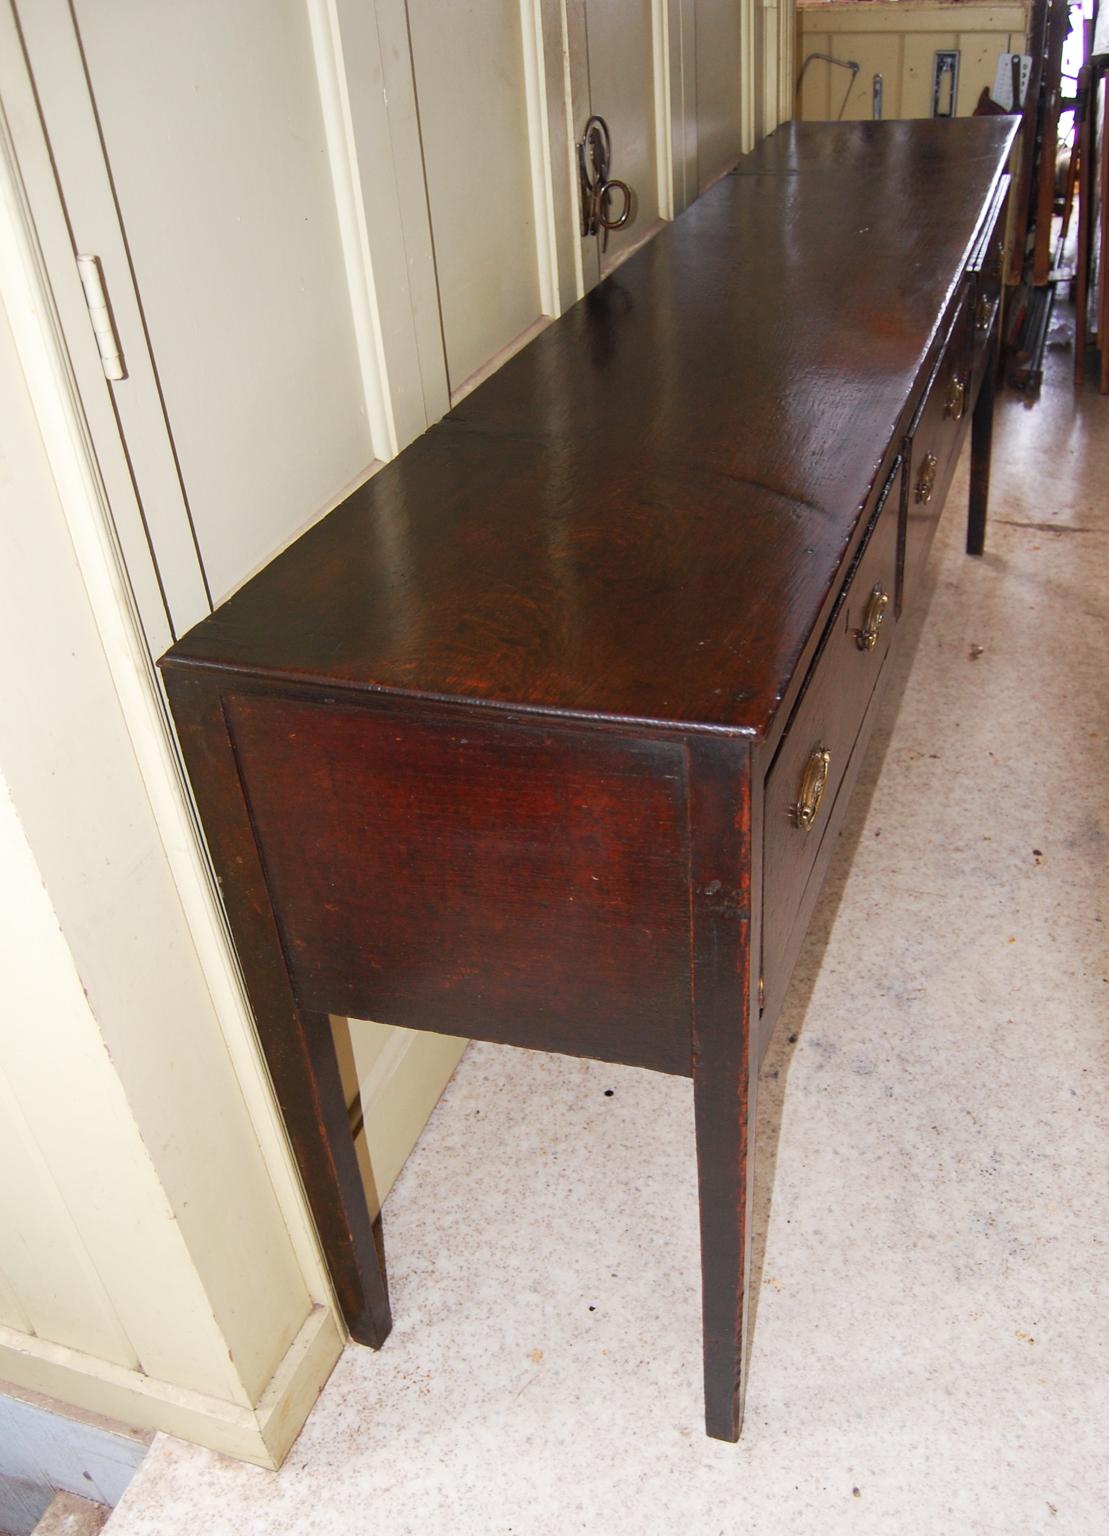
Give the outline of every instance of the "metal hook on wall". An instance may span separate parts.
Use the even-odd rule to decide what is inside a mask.
[[[797,78],[795,94],[799,98],[806,71],[811,63],[818,60],[839,67],[847,69],[851,72],[851,78],[837,114],[836,121],[841,120],[861,66],[858,61],[839,58],[824,52],[814,51],[807,55],[803,62]]]

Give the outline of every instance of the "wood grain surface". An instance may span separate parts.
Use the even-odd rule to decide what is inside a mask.
[[[461,724],[399,718],[381,710],[236,693],[224,704],[256,836],[265,853],[267,880],[282,931],[285,960],[303,1007],[395,1024],[607,1059],[687,1075],[691,1074],[687,807],[683,753],[680,745],[474,720]]]
[[[167,659],[395,692],[764,734],[832,596],[882,469],[891,459],[907,398],[931,349],[1004,166],[1013,126],[1006,118],[934,122],[787,126],[596,289],[173,648]]]

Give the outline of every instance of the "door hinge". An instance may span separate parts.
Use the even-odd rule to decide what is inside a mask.
[[[99,258],[93,255],[78,255],[76,259],[79,274],[105,376],[112,381],[124,380],[127,376],[122,351],[105,288]]]

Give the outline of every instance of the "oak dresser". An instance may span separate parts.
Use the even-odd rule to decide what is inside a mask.
[[[1011,119],[788,125],[197,627],[163,657],[165,683],[277,1094],[352,1337],[378,1347],[391,1327],[385,1280],[359,1180],[328,1013],[615,1061],[693,1077],[700,1192],[706,1419],[710,1435],[735,1440],[743,1403],[756,1069],[783,997],[910,610],[920,602],[927,552],[965,432],[972,431],[971,552],[984,538]]]

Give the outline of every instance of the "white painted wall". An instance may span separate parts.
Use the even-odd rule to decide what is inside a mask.
[[[816,51],[859,62],[860,68],[852,84],[848,70],[814,60],[806,70],[797,115],[806,120],[827,120],[841,114],[845,121],[871,118],[874,74],[883,76],[883,116],[887,118],[918,118],[931,116],[935,51],[955,49],[960,53],[957,116],[971,116],[982,89],[993,84],[999,53],[1023,51],[1028,23],[1029,0],[1001,5],[984,0],[896,0],[896,4],[872,0],[820,0],[813,4],[802,0],[798,7],[798,70],[806,56]]]
[[[77,0],[73,12],[114,194],[208,590],[216,603],[352,482],[365,477],[375,456],[349,299],[308,15],[302,0],[191,0],[185,5],[133,0]],[[65,169],[93,156],[80,81],[56,57],[66,38],[66,17],[49,1],[18,7],[34,61],[40,48],[52,52],[51,67],[37,70],[52,135],[82,136],[65,144]],[[67,174],[66,197],[78,249],[97,249],[102,202],[91,162],[80,178]],[[122,410],[129,410],[137,392],[122,385],[114,392]],[[126,273],[112,268],[108,291],[118,294]],[[129,336],[124,356],[137,354],[143,341]]]
[[[634,218],[622,229],[610,233],[601,271],[606,272],[659,227],[661,218],[673,212],[665,147],[671,135],[665,120],[666,95],[659,87],[667,71],[665,8],[649,0],[586,0],[590,110],[604,117],[611,131],[613,147],[612,174],[630,185],[634,194]],[[585,124],[574,125],[579,135]]]
[[[696,117],[697,123],[698,189],[702,190],[732,166],[744,148],[745,135],[743,78],[739,61],[743,58],[742,41],[745,8],[720,6],[709,0],[698,0],[696,7]],[[752,70],[752,96],[756,72]]]
[[[109,1054],[6,783],[0,781],[0,958],[6,985],[6,1003],[0,1021],[0,1168],[0,1226],[4,1232],[5,1325],[51,1342],[209,1394],[243,1400],[243,1386],[232,1371],[213,1316]],[[181,1320],[180,1334],[163,1326],[166,1314]],[[151,1272],[164,1276],[165,1291],[148,1285]]]
[[[292,1241],[234,1069],[106,657],[5,309],[0,310],[0,563],[6,578],[0,613],[0,960],[5,978],[5,1007],[0,1012],[0,1271],[0,1378],[54,1392],[141,1424],[192,1431],[203,1420],[213,1441],[257,1461],[281,1456],[288,1426],[263,1424],[258,1411],[276,1376],[302,1355],[310,1366],[311,1392],[292,1381],[305,1412],[340,1342],[317,1274],[308,1273]]]

